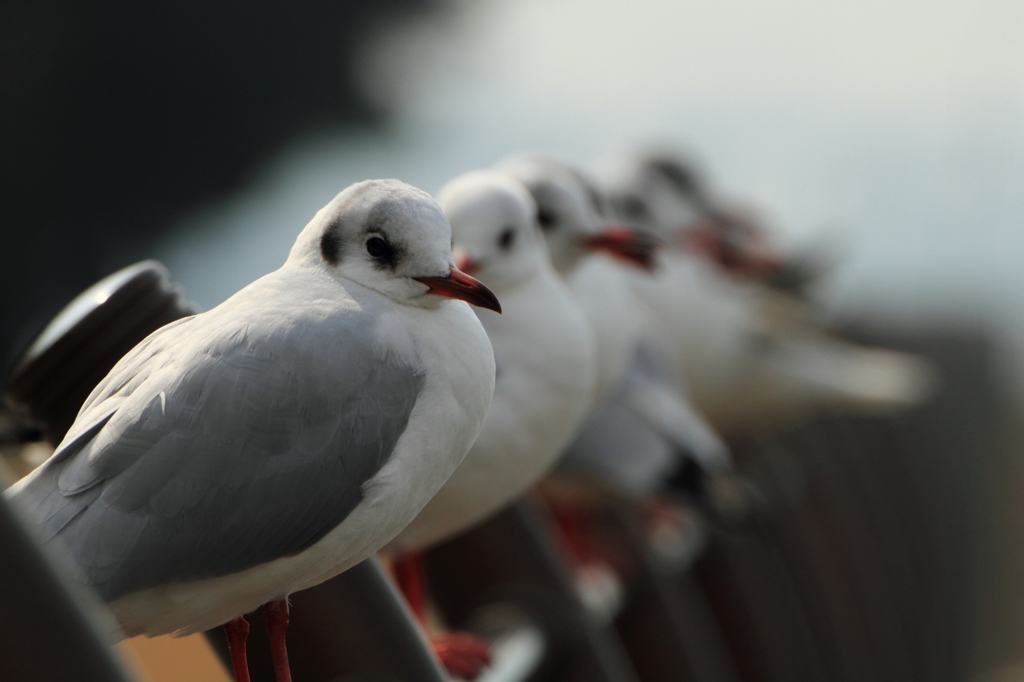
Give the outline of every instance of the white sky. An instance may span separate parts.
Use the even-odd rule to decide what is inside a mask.
[[[312,213],[348,182],[371,176],[396,176],[435,192],[451,176],[523,149],[546,151],[588,164],[639,141],[671,138],[696,152],[724,192],[761,206],[771,221],[796,240],[826,231],[837,237],[847,261],[836,282],[836,300],[843,305],[880,305],[905,310],[960,309],[1011,319],[1024,330],[1024,173],[1024,3],[1004,0],[811,2],[804,0],[753,1],[463,0],[454,11],[394,32],[369,58],[369,81],[383,97],[402,103],[404,113],[392,130],[375,136],[341,131],[308,138],[272,162],[247,192],[186,219],[184,237],[161,254],[192,296],[208,306],[281,262],[294,236]]]
[[[827,99],[837,103],[889,107],[896,100],[940,94],[1019,91],[1024,65],[1021,37],[1024,26],[1024,6],[1020,2],[983,0],[977,2],[874,0],[846,3],[785,0],[770,2],[640,0],[631,2],[571,0],[491,0],[465,3],[450,54],[456,58],[446,64],[462,78],[488,72],[512,88],[612,103],[625,94],[647,102],[684,97],[690,98],[744,96],[756,91]]]

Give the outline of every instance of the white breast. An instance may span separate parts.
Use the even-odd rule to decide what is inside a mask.
[[[389,552],[422,548],[478,522],[519,496],[552,466],[588,410],[594,385],[594,348],[588,324],[570,292],[553,271],[548,271],[513,291],[498,292],[503,308],[502,316],[479,310],[492,341],[499,374],[491,407],[481,434],[460,467],[408,528],[389,546]]]
[[[623,382],[645,328],[647,311],[638,303],[637,298],[629,285],[629,277],[625,272],[623,266],[602,255],[590,256],[569,278],[569,285],[576,296],[593,330],[597,353],[597,384],[595,392],[597,401],[602,401]]]
[[[662,255],[660,267],[652,276],[632,278],[633,289],[651,310],[648,338],[665,364],[667,375],[681,392],[687,394],[701,411],[711,415],[727,410],[741,391],[745,376],[750,374],[755,357],[751,353],[751,332],[757,325],[756,310],[746,289],[710,270],[708,265],[686,254],[667,252]]]

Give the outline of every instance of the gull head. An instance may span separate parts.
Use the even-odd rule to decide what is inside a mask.
[[[712,210],[703,178],[682,155],[663,151],[647,151],[626,157],[611,165],[602,176],[602,186],[611,208],[618,219],[666,242],[674,242],[680,233],[708,218]]]
[[[646,268],[653,266],[655,241],[621,225],[613,224],[604,196],[588,178],[571,167],[549,158],[533,156],[520,156],[505,161],[497,166],[523,183],[530,192],[537,206],[537,221],[548,248],[552,263],[561,274],[568,275],[593,251],[604,251],[615,257]]]
[[[506,173],[490,170],[482,170],[464,174],[447,183],[439,193],[439,203],[451,224],[457,266],[499,292],[518,286],[537,274],[549,257],[536,220],[537,210],[535,202],[524,185]]]
[[[456,268],[451,251],[451,229],[447,219],[436,202],[427,193],[397,180],[367,180],[349,186],[318,212],[300,234],[289,256],[288,263],[300,267],[321,269],[333,277],[351,281],[373,290],[400,304],[432,308],[452,298],[500,312],[500,306],[494,294],[483,284]]]

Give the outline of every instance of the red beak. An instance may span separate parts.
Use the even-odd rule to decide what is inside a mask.
[[[692,252],[700,254],[716,260],[720,244],[717,224],[710,220],[706,220],[682,230],[679,239],[684,248]]]
[[[454,257],[456,268],[466,274],[471,275],[480,269],[480,263],[474,260],[464,251],[458,250]]]
[[[615,257],[647,270],[653,270],[655,266],[654,256],[659,244],[658,240],[625,226],[614,225],[608,227],[600,233],[586,238],[584,244],[588,249],[604,251]]]
[[[429,287],[428,293],[435,295],[462,300],[474,305],[501,313],[501,306],[495,295],[483,284],[452,265],[447,276],[431,277],[419,277],[413,278]]]
[[[684,232],[681,238],[685,248],[709,258],[726,272],[751,279],[763,279],[772,275],[782,266],[780,260],[755,233],[749,233],[737,243],[730,241],[721,226],[714,222],[709,221]]]

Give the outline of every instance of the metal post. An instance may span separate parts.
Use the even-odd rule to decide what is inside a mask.
[[[616,628],[639,675],[646,682],[673,682],[682,678],[696,682],[727,682],[740,680],[715,619],[704,596],[688,569],[675,576],[663,575],[652,563],[637,510],[620,503],[606,510],[604,516],[610,528],[614,529],[629,566],[626,582],[626,598],[624,608],[616,619]]]
[[[543,628],[550,653],[538,672],[530,680],[557,680],[561,682],[629,682],[637,679],[615,636],[591,622],[580,606],[567,571],[550,534],[550,524],[534,500],[527,498],[516,503],[486,522],[428,552],[426,558],[433,594],[446,619],[456,627],[464,627],[485,605],[508,602],[525,612]]]
[[[64,584],[17,520],[0,495],[0,584],[3,588],[0,604],[0,679],[11,682],[128,682],[131,678],[113,655],[77,602],[69,586]]]

